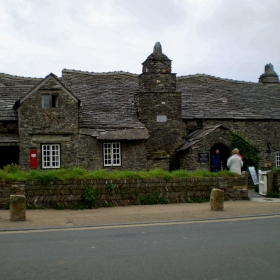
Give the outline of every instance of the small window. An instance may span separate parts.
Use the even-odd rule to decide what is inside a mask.
[[[60,144],[43,144],[42,147],[42,167],[43,169],[52,168],[60,168]]]
[[[42,104],[42,108],[57,108],[58,106],[58,95],[43,95],[41,96]]]
[[[114,142],[112,143],[104,143],[103,146],[103,150],[104,166],[121,166],[121,152],[120,143],[118,142]]]
[[[52,95],[52,108],[57,108],[58,106],[58,95]]]
[[[279,168],[280,166],[280,151],[275,151],[275,156],[276,164],[276,168]]]
[[[42,104],[42,108],[49,108],[49,95],[43,95],[41,96]]]

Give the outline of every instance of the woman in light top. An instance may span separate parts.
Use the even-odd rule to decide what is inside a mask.
[[[241,175],[241,167],[243,166],[243,162],[241,158],[238,156],[239,152],[240,151],[236,148],[232,150],[232,155],[227,161],[227,166],[231,172],[234,172],[240,175]]]

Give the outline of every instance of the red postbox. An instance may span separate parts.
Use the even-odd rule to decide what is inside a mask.
[[[31,149],[30,152],[30,168],[37,168],[37,150],[35,149]]]

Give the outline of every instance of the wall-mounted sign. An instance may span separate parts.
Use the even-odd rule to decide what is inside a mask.
[[[198,153],[198,161],[201,162],[209,162],[209,153]]]
[[[157,115],[157,122],[166,122],[167,120],[167,116],[163,115]]]
[[[258,185],[259,183],[258,177],[254,166],[248,166],[248,170],[250,174],[252,181],[254,185]]]

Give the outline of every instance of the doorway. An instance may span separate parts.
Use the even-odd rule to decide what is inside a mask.
[[[19,146],[0,146],[0,168],[2,168],[7,165],[10,164],[14,163],[18,165],[19,163]]]
[[[229,147],[221,143],[218,143],[213,146],[210,151],[211,156],[214,155],[216,150],[219,150],[220,152],[220,158],[222,162],[222,166],[224,171],[227,167],[227,160],[230,156],[230,151]],[[211,160],[210,163],[211,165]],[[210,167],[211,169],[211,166]]]

